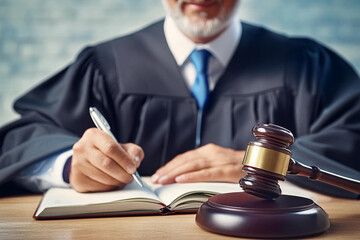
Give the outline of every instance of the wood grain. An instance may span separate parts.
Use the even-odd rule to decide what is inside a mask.
[[[41,199],[41,195],[0,198],[0,239],[165,239],[204,239],[208,240],[215,239],[239,239],[206,232],[195,224],[195,214],[185,214],[162,216],[111,217],[107,218],[98,218],[38,221],[33,219],[32,216],[38,204]],[[351,200],[334,198],[310,192],[307,191],[307,197],[310,197],[328,213],[331,222],[331,226],[329,230],[322,234],[311,238],[312,239],[339,239],[343,240],[350,239],[357,239],[360,235],[360,202],[356,200]]]

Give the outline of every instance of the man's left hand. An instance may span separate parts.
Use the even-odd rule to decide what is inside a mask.
[[[156,172],[151,178],[151,182],[160,184],[183,183],[209,181],[238,182],[245,174],[242,171],[242,162],[245,152],[246,151],[237,151],[229,148],[225,148],[214,144],[208,144],[201,147],[184,153],[177,156],[165,165],[156,171]]]

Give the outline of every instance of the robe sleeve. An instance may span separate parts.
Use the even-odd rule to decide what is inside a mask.
[[[293,105],[296,142],[290,147],[294,159],[309,166],[317,166],[322,169],[340,175],[360,180],[360,156],[359,152],[360,140],[360,81],[359,77],[349,64],[332,51],[310,40],[304,40],[300,45],[296,42],[290,57],[287,81],[294,94],[294,101]],[[344,197],[358,198],[359,195],[322,183],[298,176],[289,176],[288,179],[301,185],[327,194]]]
[[[96,55],[94,49],[89,47],[83,50],[75,61],[63,70],[21,97],[15,102],[14,107],[15,111],[21,115],[21,118],[0,129],[0,185],[8,181],[17,173],[27,166],[52,154],[71,148],[74,143],[78,140],[86,129],[94,126],[91,121],[88,110],[90,106],[96,106],[102,109],[106,106],[103,81],[104,75],[99,66],[96,60]]]

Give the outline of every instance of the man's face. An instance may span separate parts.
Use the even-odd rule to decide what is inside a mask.
[[[217,34],[225,29],[229,20],[234,14],[239,1],[237,0],[163,0],[166,11],[174,20],[179,28],[187,35],[193,38],[208,38]]]

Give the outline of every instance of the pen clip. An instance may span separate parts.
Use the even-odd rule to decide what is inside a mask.
[[[99,115],[100,119],[106,128],[106,129],[110,130],[110,126],[106,120],[102,115]]]
[[[93,121],[97,128],[104,131],[108,130],[108,131],[110,130],[110,126],[106,120],[98,110],[94,107],[90,107],[89,109],[90,115]]]

